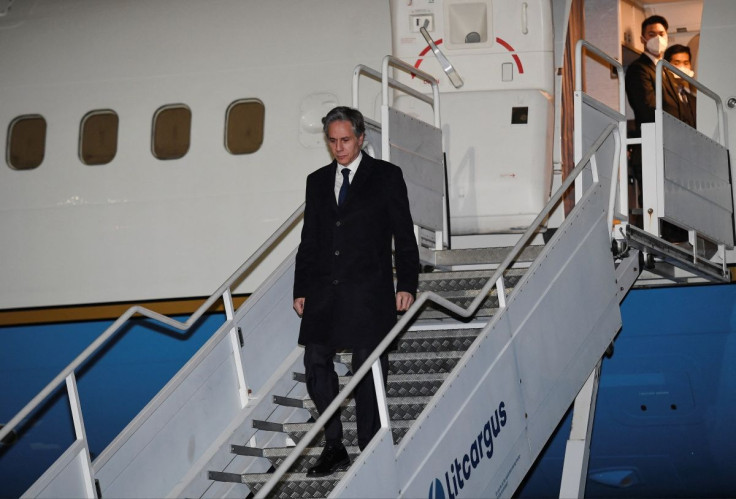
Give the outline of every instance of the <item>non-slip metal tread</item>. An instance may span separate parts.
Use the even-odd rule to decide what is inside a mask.
[[[257,448],[246,446],[233,445],[231,448],[232,453],[238,455],[256,457],[262,457],[268,459],[274,469],[279,467],[286,457],[288,457],[294,449],[294,447]],[[315,465],[323,450],[323,446],[310,446],[305,449],[292,465],[290,469],[291,472],[305,472],[311,467]],[[359,456],[360,450],[358,446],[348,446],[346,450],[352,462]]]
[[[282,426],[286,432],[300,432],[305,433],[311,429],[313,422],[307,422],[303,423],[283,423]],[[401,429],[408,430],[413,422],[411,421],[393,421],[392,419],[391,424],[392,429]],[[345,422],[341,425],[343,426],[343,431],[357,431],[357,424],[354,422]]]
[[[422,373],[420,374],[405,374],[389,375],[388,379],[388,383],[417,382],[433,382],[438,381],[442,382],[447,377],[447,373]],[[294,372],[293,377],[294,381],[303,382],[307,381],[304,373]],[[343,386],[348,383],[352,376],[339,376],[338,380],[341,386]]]
[[[335,486],[345,475],[345,471],[339,471],[325,477],[307,477],[305,472],[292,473],[294,472],[286,473],[279,482],[269,494],[269,497],[278,498],[323,498],[328,496]],[[270,478],[270,474],[244,474],[241,479],[243,483],[247,484],[253,494],[257,493],[260,489]]]
[[[420,273],[419,278],[420,282],[445,279],[459,280],[464,279],[476,279],[483,278],[487,279],[493,276],[496,270],[453,270],[451,271],[439,271]],[[515,269],[511,268],[504,271],[504,276],[522,276],[526,273],[527,269]]]
[[[488,296],[480,305],[471,317],[464,317],[446,308],[440,304],[431,302],[427,302],[419,314],[419,319],[445,319],[449,317],[462,321],[469,321],[474,320],[480,317],[486,318],[494,316],[498,312],[499,306],[498,301],[494,298]],[[462,297],[447,300],[463,310],[468,310],[474,300],[474,297]]]
[[[486,285],[488,280],[493,276],[494,271],[479,271],[463,271],[441,272],[424,273],[419,275],[418,287],[419,291],[434,291],[440,293],[461,290],[480,290]],[[526,272],[526,269],[509,269],[503,273],[505,287],[513,287],[523,276]]]
[[[282,480],[287,481],[313,481],[328,480],[336,482],[340,480],[345,473],[345,471],[337,471],[330,475],[323,477],[310,477],[304,472],[299,472],[295,473],[289,472],[285,473]],[[239,476],[241,476],[242,483],[250,484],[249,483],[255,484],[267,482],[270,478],[271,473],[245,473]]]
[[[316,409],[316,405],[311,399],[307,398],[300,399],[287,397],[278,397],[274,396],[274,402],[280,405],[284,405],[294,407],[298,407],[306,409]],[[423,396],[407,397],[387,397],[386,400],[388,406],[396,405],[427,404],[431,397]],[[355,400],[351,398],[347,398],[340,407],[355,407]]]
[[[290,468],[291,473],[306,472],[310,468],[316,464],[323,450],[323,445],[316,447],[307,447],[304,452],[300,455]],[[270,453],[267,457],[275,469],[279,467],[290,453],[280,454],[282,453]],[[360,454],[360,450],[358,446],[350,446],[346,447],[351,463],[355,461]],[[285,450],[289,450],[287,447]]]
[[[419,416],[429,402],[432,396],[415,396],[413,397],[387,397],[387,401],[389,416],[392,421],[405,420],[413,420],[419,417]],[[340,418],[342,422],[355,421],[357,417],[356,410],[356,406],[354,401],[351,397],[346,404],[341,405],[340,414]],[[306,400],[304,406],[316,420],[319,416],[319,412],[312,400]]]
[[[429,334],[404,334],[397,343],[397,348],[396,352],[428,352],[451,351],[466,351],[479,335],[479,330],[470,331],[466,330],[459,330],[463,332],[456,334],[431,334],[432,332],[420,332]]]
[[[472,248],[466,249],[444,250],[434,252],[434,264],[439,267],[447,267],[455,265],[475,265],[480,264],[499,265],[511,251],[514,247],[493,247],[489,248]],[[523,263],[529,263],[537,258],[544,248],[544,245],[529,245],[522,250],[516,260],[516,262]]]
[[[420,360],[426,360],[436,358],[448,359],[453,358],[460,358],[464,353],[464,351],[442,351],[438,352],[393,352],[390,354],[389,361]],[[352,352],[340,352],[335,356],[339,361],[345,364],[350,364],[352,359]]]
[[[400,339],[425,338],[448,337],[477,337],[480,333],[482,329],[480,328],[459,328],[457,329],[424,329],[410,330],[403,333]]]
[[[291,453],[295,447],[273,447],[269,448],[257,449],[259,451],[260,457],[264,457],[270,459],[284,458],[291,454]],[[302,455],[309,456],[315,456],[317,457],[321,455],[323,448],[322,446],[308,446],[303,450]],[[358,446],[348,446],[346,449],[349,455],[356,455],[360,453],[360,450]],[[248,453],[243,455],[252,455]]]
[[[284,432],[296,441],[301,440],[306,433],[311,429],[314,423],[309,422],[307,423],[288,423],[284,424]],[[391,420],[391,430],[394,443],[398,444],[410,428],[414,421],[412,420]],[[343,433],[343,443],[348,446],[355,446],[358,444],[357,433],[357,424],[353,421],[342,421]],[[324,439],[322,435],[317,435],[309,445],[316,446],[324,445]]]
[[[450,372],[455,366],[464,353],[464,351],[448,351],[443,352],[398,352],[392,353],[389,357],[389,376],[396,374],[431,373],[440,372]],[[344,364],[350,367],[352,358],[352,353],[344,352],[336,355],[336,361]]]
[[[446,372],[438,372],[436,373],[402,374],[390,374],[388,377],[386,393],[388,397],[415,396],[433,396],[449,374]],[[340,376],[338,379],[341,389],[349,382],[352,376]],[[294,378],[296,381],[305,382],[305,375],[302,373],[294,373]]]

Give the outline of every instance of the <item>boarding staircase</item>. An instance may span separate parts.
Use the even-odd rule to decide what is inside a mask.
[[[226,310],[225,324],[94,461],[90,461],[76,387],[75,370],[135,314],[142,314],[184,330],[199,318],[197,314],[182,324],[139,307],[133,307],[8,424],[11,429],[65,380],[70,394],[77,440],[25,495],[43,497],[426,497],[503,497],[512,496],[621,327],[620,302],[641,273],[642,249],[627,246],[626,232],[612,222],[622,217],[616,204],[624,122],[622,114],[588,98],[579,88],[576,94],[576,166],[515,246],[467,250],[421,249],[424,266],[417,301],[356,373],[349,372],[350,353],[339,353],[335,358],[342,392],[324,414],[318,415],[305,390],[301,347],[297,346],[299,319],[291,310],[294,266],[293,252],[237,311],[233,309],[229,288],[300,218],[302,207],[199,309],[203,312],[222,297]],[[305,473],[321,451],[321,426],[339,409],[352,462],[349,469],[324,478],[308,478]],[[357,450],[351,390],[369,370],[374,370],[382,427],[362,453]],[[576,205],[559,227],[543,238],[544,223],[575,181]],[[375,361],[394,342],[385,392]],[[362,67],[355,73],[368,74],[397,89],[403,86],[387,76],[386,64],[402,65],[388,57],[381,74]],[[403,169],[412,193],[432,188],[412,179],[411,168]],[[398,117],[385,105],[381,138]],[[416,231],[442,232],[431,224]],[[435,82],[410,65],[406,70]]]

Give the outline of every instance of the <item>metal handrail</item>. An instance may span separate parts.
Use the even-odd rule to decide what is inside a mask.
[[[432,106],[434,113],[434,126],[439,128],[441,123],[440,119],[439,100],[439,86],[436,79],[428,73],[420,70],[400,59],[390,55],[386,55],[382,62],[382,94],[383,104],[387,106],[389,104],[388,91],[389,86],[388,67],[391,66],[421,78],[422,80],[431,85],[433,94],[433,102]],[[423,100],[423,94],[409,87],[406,92],[410,95]]]
[[[271,246],[276,241],[297,221],[304,211],[304,202],[291,215],[222,285],[191,315],[187,321],[182,322],[138,305],[131,307],[99,336],[48,384],[9,421],[0,430],[0,442],[27,416],[35,409],[72,373],[81,365],[87,361],[106,342],[122,329],[123,325],[132,317],[136,315],[145,316],[159,323],[167,325],[181,331],[188,331],[213,304],[225,294],[229,289],[254,263],[258,261]]]
[[[569,175],[499,266],[467,308],[463,308],[431,291],[422,293],[409,309],[353,375],[351,379],[315,422],[312,427],[300,440],[292,451],[258,492],[255,498],[263,498],[269,493],[325,424],[334,414],[347,397],[364,377],[410,321],[415,318],[422,306],[427,302],[435,303],[464,318],[471,317],[477,310],[481,303],[529,241],[536,233],[538,228],[555,207],[567,190],[611,133],[617,136],[619,132],[615,124],[610,124],[600,135]],[[593,186],[599,181],[595,174]]]
[[[613,58],[586,40],[580,39],[576,44],[575,75],[575,90],[582,93],[582,51],[583,45],[589,51],[595,54],[603,59],[616,69],[619,83],[619,112],[624,115],[626,114],[625,99],[625,81],[622,63]]]
[[[725,118],[722,100],[719,95],[714,92],[702,83],[686,74],[666,60],[662,59],[656,64],[656,94],[656,110],[663,110],[662,101],[662,88],[663,68],[667,68],[671,72],[678,75],[701,92],[715,101],[717,111],[719,128],[719,144],[726,147],[727,125]]]
[[[362,75],[368,76],[378,82],[383,82],[383,75],[378,71],[366,65],[360,64],[354,68],[353,82],[352,83],[353,94],[352,104],[355,109],[359,106],[358,98],[359,88],[359,77]],[[387,82],[389,87],[402,91],[432,106],[434,102],[433,98],[415,90],[407,85],[402,83],[395,79],[388,77]],[[422,76],[427,74],[418,70],[414,70]]]

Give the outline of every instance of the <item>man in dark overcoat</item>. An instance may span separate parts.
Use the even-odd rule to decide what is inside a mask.
[[[400,167],[378,160],[361,151],[365,135],[365,124],[360,111],[346,107],[336,107],[323,118],[323,127],[334,161],[309,175],[306,188],[306,204],[301,239],[296,258],[294,293],[294,309],[302,318],[298,343],[305,346],[304,361],[309,395],[321,413],[337,395],[339,389],[333,359],[337,350],[352,349],[352,369],[354,373],[396,323],[397,311],[406,311],[413,302],[417,287],[419,262],[406,188]],[[362,451],[380,427],[373,379],[370,372],[355,389],[358,444]],[[316,465],[308,471],[308,476],[323,476],[346,467],[350,461],[342,441],[343,433],[338,411],[325,426],[326,445]],[[380,358],[385,383],[388,370],[388,353],[384,353]],[[396,288],[393,279],[392,240],[395,248]]]

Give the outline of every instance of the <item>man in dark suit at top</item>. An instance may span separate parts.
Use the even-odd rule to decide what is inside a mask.
[[[640,132],[641,123],[654,122],[656,105],[656,64],[664,55],[668,42],[667,32],[668,24],[665,17],[655,15],[649,17],[642,22],[641,39],[645,46],[645,50],[639,58],[630,64],[626,72],[625,84],[628,100],[634,112],[637,132]],[[662,77],[662,102],[663,110],[691,126],[695,127],[695,117],[690,106],[680,98],[677,85],[673,81],[673,76],[664,70]]]
[[[346,107],[336,107],[323,118],[323,127],[329,148],[335,160],[307,176],[306,205],[301,240],[296,258],[293,308],[302,319],[298,342],[305,346],[304,360],[308,392],[321,414],[340,390],[332,359],[338,349],[353,349],[352,368],[354,373],[395,324],[397,311],[405,311],[412,305],[417,288],[419,261],[406,188],[400,168],[390,163],[374,159],[361,150],[365,135],[365,124],[360,111]],[[358,444],[362,451],[380,427],[373,379],[370,372],[355,389]],[[342,441],[342,426],[338,411],[325,426],[326,445],[315,466],[308,470],[308,476],[324,476],[346,467],[351,462]],[[388,370],[388,358],[385,352],[380,358],[385,383]],[[397,281],[394,291],[392,255],[392,239],[394,244]]]
[[[689,47],[679,44],[675,44],[666,49],[664,59],[669,62],[690,77],[694,77],[694,73],[691,66],[691,52]],[[692,123],[688,122],[692,127],[695,127],[696,119],[696,97],[693,89],[690,88],[689,83],[676,74],[672,73],[680,101],[686,104],[690,109],[689,113],[692,117]]]

